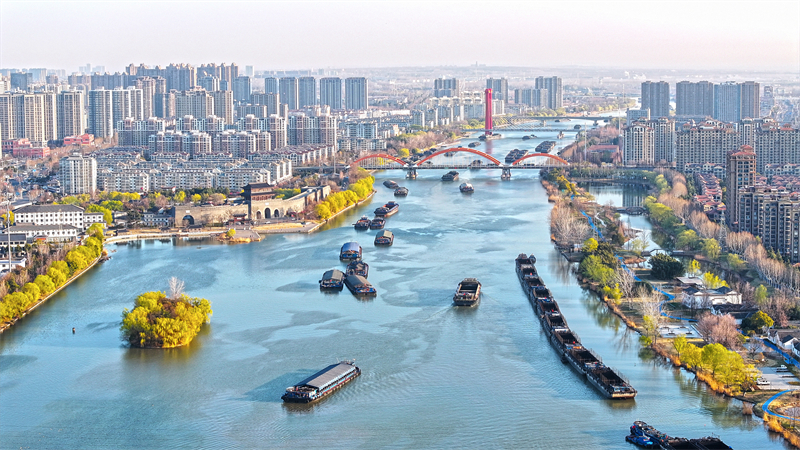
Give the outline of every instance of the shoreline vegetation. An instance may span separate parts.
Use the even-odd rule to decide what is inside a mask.
[[[541,181],[553,206],[551,213],[551,241],[570,262],[580,262],[575,274],[581,285],[595,293],[601,301],[633,331],[639,333],[641,346],[674,367],[692,373],[713,392],[742,401],[744,414],[752,414],[778,391],[756,390],[759,373],[752,362],[763,361],[763,346],[757,337],[740,335],[734,322],[725,316],[701,315],[696,327],[703,338],[688,339],[683,333],[674,337],[662,337],[660,327],[671,322],[680,322],[664,315],[677,313],[662,307],[673,302],[657,291],[651,280],[668,279],[688,273],[698,277],[701,273],[700,264],[726,270],[735,289],[748,294],[772,325],[772,319],[763,310],[771,312],[785,325],[787,314],[785,301],[773,309],[763,284],[755,288],[749,285],[763,277],[775,289],[775,279],[789,282],[787,290],[796,291],[797,284],[786,269],[777,268],[780,262],[770,257],[757,239],[738,233],[726,233],[702,213],[691,209],[685,177],[672,171],[642,174],[654,195],[648,196],[643,205],[663,248],[679,248],[694,257],[689,268],[684,268],[680,261],[663,253],[651,270],[622,267],[621,262],[632,267],[646,260],[641,257],[647,242],[634,242],[638,237],[627,234],[609,208],[594,203],[594,198],[558,171],[544,175]],[[800,449],[800,438],[791,421],[765,413],[764,423],[767,428],[783,436],[790,445]],[[726,281],[707,271],[701,278],[710,287],[727,286]],[[605,238],[599,242],[591,237],[593,228]],[[738,351],[742,346],[747,350],[747,359]],[[727,254],[723,253],[721,243],[727,244]],[[777,291],[777,296],[782,297],[787,293]],[[800,413],[800,399],[795,406]]]
[[[4,280],[2,288],[5,293],[0,301],[0,333],[11,327],[84,273],[102,259],[106,253],[103,247],[105,239],[101,225],[95,223],[87,231],[87,237],[82,244],[53,251],[48,244],[41,242],[31,252],[31,260],[27,267],[14,269]]]
[[[124,309],[122,316],[122,322],[120,327],[121,339],[132,347],[143,348],[172,348],[187,345],[196,337],[203,324],[210,322],[210,317],[213,313],[210,302],[206,299],[189,297],[183,292],[184,282],[174,277],[169,280],[170,290],[169,295],[160,291],[146,292],[136,297],[133,310]]]

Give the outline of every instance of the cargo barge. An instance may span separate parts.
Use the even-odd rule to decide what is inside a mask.
[[[398,183],[392,180],[387,180],[383,182],[383,185],[391,189],[397,189],[399,185],[398,184]]]
[[[376,230],[383,229],[385,225],[385,219],[381,217],[375,217],[369,224],[369,229],[372,230]]]
[[[409,192],[408,188],[404,187],[398,187],[394,192],[394,196],[398,196],[403,197],[407,196]]]
[[[377,295],[376,289],[362,276],[358,275],[348,275],[345,279],[345,284],[351,292],[354,295],[358,297],[368,297]]]
[[[388,230],[383,230],[377,234],[374,241],[374,245],[379,246],[392,246],[394,237],[392,232]]]
[[[390,201],[380,207],[375,209],[374,214],[378,217],[388,217],[398,212],[399,210],[399,204],[393,201]]]
[[[637,392],[620,374],[613,369],[603,364],[599,356],[583,346],[579,337],[569,326],[556,301],[549,290],[541,279],[535,267],[536,259],[534,255],[520,254],[515,260],[516,271],[521,285],[528,299],[540,320],[541,325],[551,344],[558,354],[563,362],[570,365],[580,374],[586,376],[588,382],[599,392],[606,397],[612,399],[627,399],[634,398]]]
[[[321,280],[319,280],[320,290],[335,290],[342,291],[344,284],[344,273],[337,269],[333,269],[325,272]]]
[[[519,159],[525,156],[528,152],[528,150],[526,150],[514,149],[507,154],[505,158],[505,162],[506,164],[510,164]]]
[[[347,260],[360,260],[362,256],[362,247],[356,242],[346,242],[342,247],[340,251],[340,260],[344,261]]]
[[[346,269],[346,276],[357,275],[366,278],[368,277],[369,265],[363,261],[357,260],[358,261],[353,261],[349,263]]]
[[[465,193],[473,193],[474,191],[474,186],[469,183],[462,183],[459,187],[460,192]]]
[[[365,230],[369,229],[370,225],[370,220],[367,216],[363,216],[354,224],[354,228],[357,230]]]
[[[556,141],[552,141],[546,140],[537,145],[536,149],[535,147],[535,152],[540,153],[548,153],[553,149],[554,149],[556,145]]]
[[[476,278],[466,278],[460,282],[453,297],[453,302],[455,306],[473,306],[478,304],[481,288],[481,284]]]
[[[448,173],[444,174],[441,178],[442,181],[453,181],[458,180],[459,176],[459,172],[455,171],[449,171]]]
[[[354,365],[354,361],[344,361],[329,366],[297,384],[288,388],[282,397],[283,402],[292,403],[311,403],[319,400],[329,395],[346,384],[353,380],[361,374],[361,369]]]
[[[630,428],[630,437],[647,437],[657,445],[666,450],[692,449],[711,450],[727,450],[733,449],[718,438],[713,436],[696,439],[690,439],[670,436],[658,430],[642,421],[635,421]]]

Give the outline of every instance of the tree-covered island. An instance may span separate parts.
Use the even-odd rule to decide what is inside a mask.
[[[173,277],[170,281],[170,295],[157,291],[143,293],[136,298],[133,310],[125,309],[122,314],[123,320],[120,328],[122,340],[128,343],[133,347],[148,348],[166,348],[177,347],[189,344],[197,334],[203,324],[209,322],[212,312],[209,300],[200,298],[191,298],[183,292],[183,282]]]

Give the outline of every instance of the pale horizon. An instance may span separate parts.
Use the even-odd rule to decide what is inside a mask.
[[[170,63],[234,62],[241,66],[252,65],[257,70],[290,70],[360,68],[470,66],[619,68],[625,70],[677,70],[800,73],[800,2],[661,2],[655,1],[599,3],[591,2],[495,2],[490,4],[470,2],[244,2],[44,2],[7,0],[0,3],[0,68],[25,68],[44,67],[75,72],[80,65],[104,66],[108,72],[122,71],[127,64],[166,65]]]

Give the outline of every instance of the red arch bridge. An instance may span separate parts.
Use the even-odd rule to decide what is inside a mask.
[[[407,178],[416,178],[417,170],[434,169],[501,169],[501,179],[511,179],[511,169],[544,169],[570,166],[568,162],[558,156],[545,153],[530,153],[510,163],[505,163],[486,153],[471,148],[457,147],[437,151],[416,162],[411,163],[387,154],[373,154],[365,156],[354,161],[351,165],[373,170],[385,170],[398,169],[407,170]]]

